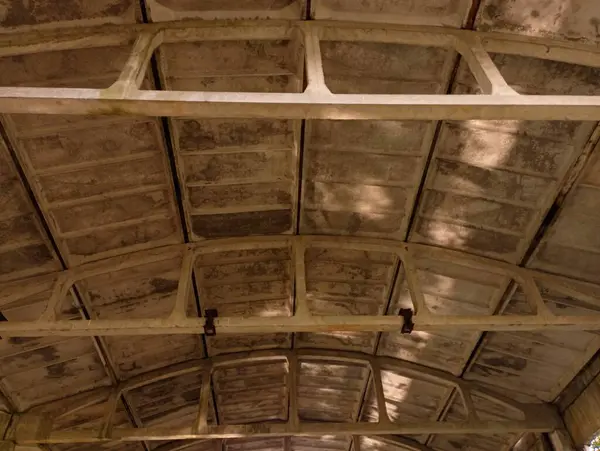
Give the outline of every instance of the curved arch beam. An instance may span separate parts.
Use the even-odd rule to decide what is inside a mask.
[[[449,329],[475,331],[524,331],[558,329],[563,330],[600,330],[600,313],[593,312],[593,306],[600,306],[600,286],[528,269],[506,263],[430,246],[382,240],[309,236],[209,240],[198,244],[173,246],[117,257],[70,270],[0,286],[0,310],[19,305],[27,296],[48,290],[52,292],[48,299],[45,311],[37,321],[12,321],[0,322],[0,336],[95,336],[130,335],[203,334],[208,321],[204,318],[188,317],[186,307],[195,261],[201,255],[232,250],[254,249],[290,246],[295,257],[296,311],[293,316],[261,317],[218,317],[214,319],[215,333],[246,334],[289,332],[373,331],[432,331]],[[312,315],[308,307],[306,297],[304,253],[310,247],[385,252],[402,261],[413,305],[412,329],[408,317],[393,315],[350,315],[320,316]],[[62,320],[57,313],[72,286],[88,278],[174,258],[181,258],[180,277],[176,299],[171,314],[166,318],[100,320]],[[532,314],[508,315],[440,315],[430,312],[427,308],[416,272],[420,269],[425,269],[431,264],[485,271],[514,280],[523,290]],[[550,310],[538,287],[539,282],[566,297],[574,298],[591,307],[581,315],[556,315]]]
[[[293,351],[273,350],[231,354],[186,363],[140,375],[110,391],[106,390],[102,393],[97,390],[61,401],[58,407],[60,414],[49,417],[50,405],[34,409],[17,417],[15,442],[24,445],[72,443],[93,443],[143,441],[223,439],[244,437],[297,436],[317,437],[325,435],[352,435],[357,436],[441,434],[497,434],[517,432],[550,432],[561,425],[556,408],[546,404],[523,404],[486,389],[476,383],[460,379],[447,373],[414,363],[393,358],[375,356],[354,352],[303,349]],[[204,420],[179,429],[156,427],[134,428],[116,428],[111,423],[119,400],[130,391],[158,382],[192,373],[202,373],[205,386],[216,369],[268,361],[284,361],[289,363],[288,392],[292,392],[294,388],[292,381],[298,381],[297,368],[290,362],[315,361],[331,364],[361,364],[370,368],[372,374],[376,371],[388,371],[416,380],[434,383],[456,390],[464,397],[475,395],[486,398],[510,411],[506,420],[480,420],[477,415],[477,406],[471,402],[464,405],[468,420],[460,422],[421,421],[412,423],[393,422],[384,415],[380,415],[379,422],[366,422],[348,423],[297,421],[291,420],[298,417],[297,406],[292,402],[287,423],[268,422],[245,424],[213,425],[206,422],[210,391],[201,388],[198,417]],[[57,417],[66,417],[103,400],[105,409],[104,419],[99,428],[73,431],[53,431],[52,424]],[[378,411],[385,412],[385,399],[378,399]],[[381,376],[372,379],[381,382]]]
[[[509,53],[600,67],[600,53],[591,46],[576,46],[550,40],[434,27],[364,25],[340,22],[314,21],[243,21],[217,26],[196,21],[172,22],[125,27],[104,26],[70,31],[26,34],[0,39],[0,56],[111,45],[126,45],[142,35],[142,51],[136,46],[118,81],[117,89],[38,88],[24,87],[0,88],[0,113],[68,114],[127,114],[145,116],[167,116],[313,119],[428,120],[512,119],[531,120],[600,120],[600,96],[539,96],[519,95],[508,86],[487,52]],[[160,39],[153,39],[160,34],[164,43],[232,39],[288,39],[298,29],[309,38],[305,47],[309,85],[304,93],[280,93],[198,92],[139,90],[140,77]],[[332,94],[326,87],[318,43],[323,40],[381,42],[449,48],[462,54],[485,95],[364,95]]]

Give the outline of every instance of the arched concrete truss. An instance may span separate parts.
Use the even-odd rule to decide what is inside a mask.
[[[79,336],[209,334],[256,334],[288,332],[375,331],[427,331],[444,330],[487,331],[578,330],[600,330],[600,286],[528,269],[505,263],[430,246],[367,239],[304,236],[300,237],[260,237],[248,239],[209,240],[198,244],[165,247],[114,258],[49,275],[3,285],[0,291],[0,307],[6,312],[34,301],[39,306],[39,317],[30,321],[11,320],[0,323],[0,336],[30,337],[45,336]],[[295,304],[288,313],[263,311],[255,316],[225,316],[216,309],[206,309],[201,317],[189,314],[193,281],[199,286],[203,283],[199,275],[204,264],[229,251],[265,251],[286,249],[294,273],[289,277],[295,286]],[[318,312],[319,293],[307,290],[307,265],[312,264],[307,252],[317,252],[321,250],[332,250],[383,253],[401,267],[393,285],[397,291],[404,285],[408,294],[394,310],[377,314],[351,314],[323,315]],[[173,304],[171,313],[163,317],[131,319],[93,319],[77,320],[67,317],[72,301],[69,290],[85,291],[84,284],[99,277],[118,277],[122,272],[142,271],[145,264],[173,262],[173,271],[178,271],[179,282],[172,293]],[[501,313],[492,312],[468,315],[435,313],[440,308],[432,301],[426,302],[418,272],[434,268],[466,272],[473,271],[504,279],[522,290],[524,301]],[[567,315],[554,303],[557,296],[574,310]]]
[[[505,397],[494,391],[431,368],[392,358],[378,357],[352,352],[303,349],[294,351],[270,350],[225,355],[183,364],[137,376],[113,389],[99,389],[15,415],[9,437],[20,445],[79,443],[107,443],[111,442],[228,439],[270,437],[316,437],[340,435],[358,436],[439,434],[450,435],[473,434],[499,434],[517,432],[550,432],[560,427],[561,421],[555,408],[548,404],[525,404]],[[283,421],[262,422],[247,424],[215,424],[212,409],[211,384],[219,384],[218,379],[227,373],[234,373],[242,380],[245,374],[252,371],[253,365],[282,365],[281,378],[285,381],[286,393],[281,400],[287,419]],[[344,422],[312,421],[303,414],[304,394],[299,383],[319,377],[313,368],[334,366],[337,370],[351,368],[369,372],[370,389],[374,393],[376,417],[372,421]],[[123,427],[114,425],[123,397],[136,400],[151,395],[162,383],[172,388],[193,374],[201,381],[194,415],[190,416],[190,424],[175,429],[167,424],[158,423],[139,428]],[[464,419],[460,421],[430,419],[423,421],[405,423],[396,421],[391,417],[387,406],[390,402],[388,386],[392,378],[400,378],[413,384],[426,384],[431,387],[452,392],[464,415]],[[392,439],[407,449],[424,450],[408,439]]]

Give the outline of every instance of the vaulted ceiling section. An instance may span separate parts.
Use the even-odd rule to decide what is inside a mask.
[[[25,114],[5,114],[0,100],[0,317],[5,325],[48,319],[47,301],[63,296],[50,316],[70,321],[151,320],[180,314],[198,318],[213,308],[220,317],[278,319],[296,314],[394,316],[414,307],[415,286],[430,313],[449,316],[531,315],[530,286],[498,268],[526,268],[532,274],[555,274],[586,287],[589,297],[537,283],[547,315],[592,315],[600,312],[600,159],[598,115],[587,121],[503,119],[439,120],[345,119],[342,106],[334,118],[280,114],[154,116],[125,114],[46,114],[42,106]],[[509,450],[528,429],[454,433],[445,426],[470,420],[528,422],[533,410],[519,411],[519,404],[553,413],[553,402],[600,348],[597,329],[451,327],[419,328],[418,310],[414,330],[322,328],[316,331],[273,330],[251,333],[190,333],[82,334],[0,335],[0,411],[53,419],[52,431],[99,430],[101,440],[40,441],[51,450],[296,451]],[[489,39],[506,37],[518,51],[501,52],[497,44],[489,54],[510,93],[526,96],[600,96],[600,3],[594,0],[93,0],[8,0],[0,3],[0,87],[113,89],[138,43],[134,33],[180,21],[211,33],[211,39],[188,39],[185,27],[151,53],[152,59],[137,76],[142,90],[189,92],[300,94],[308,88],[324,95],[490,95],[464,54],[450,47],[397,42],[393,30],[428,30],[472,30]],[[109,432],[153,427],[182,432],[196,423],[212,426],[267,424],[268,434],[257,427],[219,438],[169,437],[124,440]],[[305,59],[313,24],[342,32],[319,31],[324,87],[311,79],[314,67]],[[389,433],[368,425],[432,424],[443,425],[437,432]],[[5,434],[26,442],[47,426],[23,420],[24,426]],[[285,422],[312,424],[311,434],[276,433]],[[328,431],[326,422],[363,425]],[[568,61],[561,50],[593,56]],[[461,252],[437,259],[431,248]],[[96,44],[90,30],[105,33],[104,45]],[[539,43],[548,43],[549,58],[539,58]],[[67,289],[56,289],[67,275]]]

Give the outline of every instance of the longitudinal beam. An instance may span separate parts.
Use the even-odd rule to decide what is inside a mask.
[[[0,39],[0,56],[12,56],[27,53],[128,44],[135,41],[130,57],[115,83],[107,89],[89,89],[34,87],[0,87],[0,113],[17,113],[90,115],[99,114],[110,115],[216,117],[243,118],[367,120],[466,120],[477,119],[554,120],[600,120],[600,96],[539,96],[519,95],[507,83],[487,52],[498,52],[600,67],[600,53],[597,48],[541,39],[447,29],[436,27],[384,26],[322,21],[254,22],[217,23],[185,22],[109,27],[86,28],[82,30],[18,35]],[[261,40],[289,39],[298,30],[304,41],[308,86],[304,93],[196,92],[143,90],[139,89],[154,50],[163,43],[256,39]],[[483,91],[484,95],[402,95],[342,94],[330,93],[319,46],[321,41],[344,41],[375,42],[444,47],[462,54]]]
[[[552,431],[555,426],[544,420],[537,421],[533,420],[525,426],[522,421],[509,421],[493,424],[487,421],[476,421],[461,424],[429,421],[400,424],[359,423],[311,422],[302,423],[296,428],[292,428],[285,424],[271,424],[267,423],[235,425],[209,425],[204,432],[194,433],[188,428],[162,428],[158,427],[137,429],[133,428],[115,430],[111,437],[105,438],[91,435],[86,431],[54,432],[51,437],[41,440],[34,437],[30,439],[20,438],[19,443],[26,444],[96,443],[154,441],[220,439],[250,437],[254,438],[295,436],[310,437],[321,437],[325,435],[410,435],[433,434],[455,435],[472,434],[506,434],[525,431],[539,433]]]
[[[69,337],[90,336],[167,335],[189,335],[204,334],[205,318],[186,318],[175,320],[164,319],[124,320],[62,320],[51,322],[0,322],[0,336],[16,337],[61,336]],[[217,333],[230,335],[305,332],[320,333],[336,331],[385,331],[389,332],[400,331],[405,322],[401,316],[375,316],[347,315],[342,316],[278,317],[243,318],[231,317],[220,317],[213,320]],[[445,330],[466,331],[485,331],[588,330],[600,330],[600,315],[580,316],[555,316],[546,320],[533,315],[490,316],[436,315],[421,319],[417,316],[413,317],[414,331],[441,331]]]
[[[192,440],[296,436],[317,437],[325,435],[369,435],[474,434],[500,434],[520,432],[551,432],[561,424],[555,407],[545,404],[524,404],[507,398],[472,382],[462,380],[450,374],[407,361],[352,352],[304,349],[293,351],[275,350],[227,355],[177,365],[173,367],[139,375],[115,388],[98,390],[73,396],[73,400],[61,400],[58,408],[43,406],[15,417],[15,432],[11,437],[16,443],[24,445],[182,440]],[[388,402],[383,390],[381,372],[392,373],[412,380],[421,381],[460,391],[463,398],[471,399],[475,395],[486,400],[487,409],[491,401],[502,413],[493,420],[482,421],[476,413],[482,407],[473,402],[463,404],[468,418],[464,421],[430,421],[394,422],[386,415],[380,415],[377,422],[359,421],[355,423],[316,422],[300,418],[297,401],[289,404],[288,421],[280,423],[260,423],[219,425],[196,420],[187,427],[113,427],[112,422],[118,401],[124,394],[160,382],[167,382],[171,379],[197,373],[202,375],[203,387],[208,387],[216,369],[269,361],[287,362],[289,370],[290,392],[297,390],[298,378],[293,376],[299,362],[308,362],[312,364],[359,365],[369,368],[377,391],[379,404]],[[104,407],[104,421],[98,426],[66,431],[56,430],[54,423],[59,417],[68,422],[71,414],[81,414],[86,406]],[[202,389],[198,402],[200,412],[204,412],[212,395],[209,389]],[[59,411],[51,416],[40,412]],[[296,391],[295,396],[302,397],[301,392]]]
[[[69,270],[0,286],[0,310],[20,306],[32,294],[48,292],[46,308],[38,319],[33,321],[0,321],[0,337],[153,335],[204,334],[207,323],[205,318],[188,316],[187,307],[195,262],[200,255],[223,251],[290,246],[294,249],[296,312],[291,316],[251,317],[228,317],[220,315],[210,319],[217,334],[257,334],[287,332],[378,331],[441,331],[445,330],[482,331],[600,330],[600,286],[528,269],[493,260],[428,246],[390,241],[353,238],[342,239],[306,236],[298,237],[262,237],[243,239],[210,240],[194,245],[173,246],[117,257]],[[389,315],[339,315],[321,316],[312,313],[307,302],[305,249],[312,247],[383,252],[394,255],[402,262],[406,281],[413,305],[403,316]],[[181,258],[179,282],[174,298],[172,313],[163,318],[66,320],[58,316],[70,289],[85,280],[103,274],[114,273],[141,265]],[[439,265],[489,273],[509,278],[521,287],[525,298],[524,306],[531,314],[475,315],[441,315],[433,313],[428,307],[418,273],[433,263]],[[548,302],[540,290],[539,284],[559,295],[567,303],[571,302],[574,308],[583,308],[579,314],[562,315],[560,309],[551,309],[553,298]]]
[[[16,113],[90,115],[123,115],[210,118],[214,117],[243,118],[365,120],[489,120],[511,119],[520,120],[558,120],[575,121],[600,120],[600,96],[535,96],[489,95],[400,95],[336,94],[325,96],[308,93],[253,93],[154,91],[137,91],[124,97],[114,97],[102,90],[93,89],[49,88],[0,88],[0,112],[11,114]]]

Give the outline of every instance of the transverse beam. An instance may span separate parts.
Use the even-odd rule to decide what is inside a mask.
[[[288,361],[290,375],[298,362],[305,361],[340,365],[359,364],[368,366],[374,378],[381,380],[381,371],[391,372],[409,379],[427,381],[450,389],[460,387],[469,393],[476,393],[511,413],[511,419],[501,417],[484,421],[472,415],[465,421],[434,421],[394,422],[385,416],[380,417],[378,422],[359,421],[355,423],[316,422],[298,417],[292,410],[297,408],[295,401],[290,406],[288,421],[281,423],[266,422],[262,423],[218,425],[205,423],[203,418],[199,428],[197,419],[188,427],[146,427],[140,428],[118,427],[108,423],[100,425],[100,434],[97,427],[80,428],[76,430],[56,430],[53,423],[56,416],[42,415],[52,406],[41,406],[14,417],[15,423],[14,442],[21,445],[39,445],[81,443],[135,442],[142,441],[226,439],[248,437],[283,437],[292,436],[319,437],[325,435],[405,435],[440,434],[460,435],[465,434],[500,434],[522,432],[551,432],[562,424],[556,408],[547,404],[523,404],[469,381],[464,381],[450,374],[414,363],[387,357],[380,357],[354,352],[303,349],[294,351],[278,350],[260,351],[226,355],[189,362],[139,375],[115,388],[105,388],[104,419],[112,419],[117,406],[114,400],[129,392],[157,382],[189,374],[200,373],[205,387],[217,368],[271,361]],[[91,390],[88,400],[84,393],[73,396],[73,403],[66,399],[59,402],[62,420],[67,420],[71,414],[81,414],[86,406],[93,406],[96,410],[98,398],[104,396],[97,390]],[[210,390],[201,390],[200,399],[201,413],[208,404],[211,396]],[[297,388],[298,379],[291,377],[292,385],[289,389]],[[382,392],[382,402],[388,402]],[[470,408],[477,410],[477,405],[473,404]]]
[[[277,246],[287,243],[294,248],[294,258],[297,310],[292,316],[250,317],[228,317],[220,315],[213,320],[217,334],[260,334],[273,333],[351,331],[400,331],[405,323],[405,317],[394,315],[339,315],[321,316],[312,314],[306,300],[305,249],[310,247],[373,251],[395,254],[402,262],[412,299],[414,331],[479,331],[600,330],[600,286],[528,269],[493,260],[429,246],[391,241],[353,238],[340,239],[308,236],[295,237],[259,237],[244,239],[208,240],[196,245],[173,246],[131,254],[81,266],[73,269],[0,286],[0,310],[19,305],[19,300],[52,287],[47,308],[39,319],[31,321],[0,321],[0,337],[153,335],[203,334],[206,319],[188,315],[186,304],[189,297],[193,266],[198,255],[214,252]],[[102,274],[113,273],[153,262],[172,259],[179,255],[183,262],[172,314],[163,318],[66,320],[54,315],[65,301],[68,291],[79,282]],[[472,315],[442,315],[432,313],[426,305],[417,273],[432,263],[495,274],[510,278],[523,288],[524,295],[532,309],[532,314]],[[588,307],[579,314],[563,315],[558,309],[551,310],[549,303],[540,292],[539,283],[568,299],[574,299]]]
[[[508,86],[487,52],[491,51],[600,67],[600,52],[594,47],[541,39],[431,27],[365,24],[319,21],[249,21],[204,23],[196,21],[111,27],[107,26],[31,34],[25,33],[0,39],[0,57],[56,50],[62,50],[130,43],[135,40],[129,60],[113,86],[106,89],[90,89],[35,87],[0,87],[0,112],[6,114],[124,115],[178,117],[185,116],[201,118],[214,117],[243,118],[369,120],[483,120],[502,119],[525,120],[600,120],[600,96],[518,95]],[[161,43],[254,39],[261,40],[290,39],[298,30],[303,37],[309,85],[305,93],[205,92],[139,90],[153,50]],[[329,94],[318,42],[327,40],[394,43],[408,45],[445,47],[462,53],[483,89],[485,95],[415,95]]]

